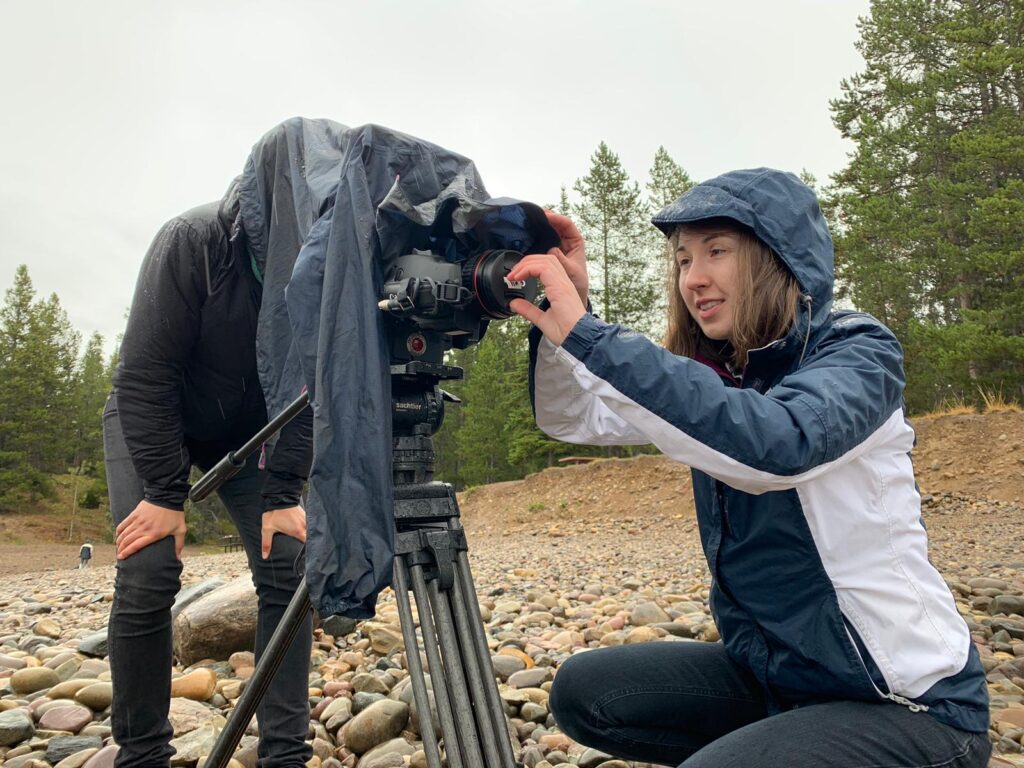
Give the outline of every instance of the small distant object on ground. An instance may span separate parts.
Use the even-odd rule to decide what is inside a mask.
[[[88,568],[92,555],[93,545],[89,542],[85,542],[80,549],[79,554],[80,561],[78,567],[80,569]]]
[[[561,464],[583,464],[593,462],[601,457],[589,456],[566,456],[557,460]]]

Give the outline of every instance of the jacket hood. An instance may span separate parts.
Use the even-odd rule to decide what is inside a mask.
[[[655,215],[651,222],[668,235],[680,224],[721,217],[734,220],[748,227],[765,242],[796,278],[803,292],[812,297],[813,325],[819,325],[830,311],[833,297],[834,257],[832,240],[814,192],[793,174],[766,168],[756,168],[729,172],[697,185]]]
[[[254,270],[261,282],[268,268],[268,253],[278,250],[276,239],[285,238],[297,250],[314,222],[321,214],[335,192],[341,173],[341,161],[346,141],[347,127],[330,120],[294,117],[276,126],[264,135],[254,146],[241,177],[236,180],[240,222],[247,239]],[[284,223],[277,218],[285,214],[290,218]]]

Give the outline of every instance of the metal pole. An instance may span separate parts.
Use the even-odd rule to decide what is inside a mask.
[[[206,765],[210,768],[225,768],[280,665],[286,652],[294,640],[305,617],[311,609],[307,584],[303,578],[266,646],[254,671],[207,759]]]
[[[457,633],[462,650],[462,656],[470,686],[469,691],[473,704],[473,709],[486,760],[486,766],[500,767],[500,760],[496,738],[496,723],[491,723],[491,715],[488,708],[482,673],[473,640],[473,628],[470,624],[465,598],[461,588],[459,575],[457,571],[451,594],[453,611]]]
[[[396,556],[394,563],[394,589],[398,606],[413,694],[418,712],[419,728],[429,768],[441,768],[441,760],[436,737],[433,726],[431,709],[422,664],[420,658],[412,612],[409,597],[409,585],[406,573],[406,565],[402,556]]]
[[[410,569],[410,576],[424,640],[424,649],[427,655],[430,675],[443,733],[447,761],[450,768],[463,768],[461,736],[457,727],[447,685],[447,677],[440,657],[438,640],[421,565],[413,564]]]
[[[466,551],[458,551],[456,565],[459,576],[457,580],[464,592],[464,597],[473,623],[480,631],[469,633],[473,640],[475,653],[484,670],[488,671],[490,684],[484,684],[486,704],[491,714],[499,739],[499,748],[502,768],[515,768],[515,761],[511,743],[509,738],[507,720],[498,691],[498,687],[493,675],[493,667],[483,631],[483,621],[476,598],[476,594]]]
[[[441,591],[436,580],[432,580],[427,585],[430,604],[437,619],[438,634],[446,671],[449,677],[456,720],[465,748],[467,759],[472,766],[484,766],[470,700],[457,637],[454,627],[448,594]]]

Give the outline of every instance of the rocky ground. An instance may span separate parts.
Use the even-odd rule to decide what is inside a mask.
[[[576,649],[625,643],[718,639],[707,608],[708,576],[697,539],[686,470],[658,458],[642,457],[546,471],[525,480],[476,489],[461,499],[475,577],[495,669],[524,765],[534,768],[570,763],[588,768],[626,768],[628,764],[576,744],[561,733],[547,711],[547,691],[561,661]],[[915,452],[933,561],[944,575],[969,626],[988,674],[993,720],[994,765],[1024,765],[1024,502],[1024,414],[995,414],[984,417],[952,416],[915,423],[922,441]],[[45,548],[15,567],[8,547],[0,549],[0,728],[0,764],[7,768],[95,768],[112,765],[116,747],[109,743],[109,670],[95,635],[106,625],[114,569],[103,556],[87,571],[71,570],[67,552],[47,559]],[[393,595],[384,595],[376,618],[337,638],[318,631],[312,652],[311,686],[313,765],[373,768],[426,764],[417,746],[416,718],[410,718],[408,686]],[[172,713],[178,765],[193,766],[205,754],[252,671],[251,653],[177,668]],[[238,553],[185,557],[185,584],[245,575],[245,562]],[[239,766],[254,766],[254,737],[249,733],[235,757]]]

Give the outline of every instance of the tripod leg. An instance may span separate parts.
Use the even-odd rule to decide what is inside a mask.
[[[460,576],[457,571],[454,582],[450,593],[457,632],[462,648],[462,656],[470,686],[470,693],[474,706],[473,710],[476,717],[477,725],[484,752],[487,759],[486,765],[500,768],[501,764],[497,743],[498,723],[503,723],[504,719],[493,722],[487,699],[485,688],[485,681],[477,653],[475,635],[482,632],[482,625],[471,624]],[[489,657],[487,671],[491,670]]]
[[[406,565],[402,557],[398,556],[394,561],[394,586],[404,640],[413,693],[419,716],[419,728],[429,768],[441,768],[441,760],[436,737],[433,726],[431,711],[423,668],[421,664],[409,596],[409,586],[406,570]]]
[[[209,768],[225,768],[280,665],[286,652],[295,638],[301,625],[311,609],[306,579],[302,579],[262,655],[235,708],[214,745],[205,765]]]
[[[447,594],[440,591],[437,579],[426,583],[430,607],[435,618],[439,641],[456,720],[466,761],[472,766],[485,765],[481,751],[468,692],[456,633]]]
[[[511,744],[507,732],[507,721],[492,672],[490,653],[482,630],[483,622],[476,599],[476,593],[466,551],[458,551],[456,565],[458,576],[456,582],[463,592],[463,597],[468,609],[471,623],[478,630],[469,632],[465,636],[472,637],[475,645],[474,651],[481,667],[488,676],[484,686],[485,701],[492,718],[499,741],[500,763],[501,768],[514,768],[515,762]]]
[[[461,737],[457,728],[447,686],[446,676],[439,652],[438,638],[433,619],[424,576],[420,565],[412,565],[410,569],[410,578],[416,602],[424,640],[424,647],[427,657],[430,674],[445,744],[445,751],[449,768],[463,768]]]

